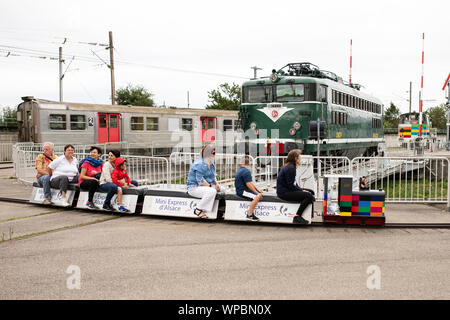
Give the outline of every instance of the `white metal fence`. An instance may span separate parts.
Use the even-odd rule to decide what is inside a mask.
[[[447,203],[450,208],[450,188],[448,188],[449,172],[449,160],[444,157],[394,157],[372,158],[364,158],[361,157],[352,159],[352,172],[354,177],[358,177],[365,176],[370,184],[372,189],[382,189],[386,191],[386,202],[409,202],[432,203]]]
[[[321,179],[317,180],[318,173],[320,167],[320,176],[327,175],[352,175],[354,179],[354,189],[359,189],[359,178],[365,175],[372,189],[385,189],[387,202],[432,203],[446,203],[450,209],[450,190],[448,186],[450,161],[444,157],[384,157],[356,158],[351,161],[345,157],[316,157],[304,155],[297,172],[297,182],[302,187],[312,189],[316,192],[316,200],[323,200],[323,188]],[[127,160],[127,171],[130,177],[146,185],[159,185],[164,188],[185,188],[189,171],[194,161],[199,157],[199,153],[176,152],[167,157],[135,156],[123,155]],[[275,192],[277,175],[286,158],[279,156],[260,156],[254,158],[250,156],[250,168],[255,182],[260,188],[270,192]],[[215,158],[216,174],[217,181],[228,188],[233,190],[235,173],[239,167],[243,154],[225,154],[217,153]],[[42,151],[26,150],[15,150],[14,155],[14,165],[16,177],[25,182],[32,183],[35,179],[35,159]],[[78,152],[74,155],[80,160],[88,155],[86,148],[83,152]],[[102,155],[105,161],[107,155]],[[20,147],[26,149],[27,145]]]
[[[131,179],[136,180],[142,185],[157,184],[167,185],[169,180],[168,169],[168,159],[161,157],[133,156],[124,155],[123,158],[127,159],[127,172]],[[43,152],[37,151],[17,151],[14,163],[15,175],[21,181],[30,184],[36,180],[35,158]],[[74,153],[74,157],[81,160],[88,156],[90,153]],[[102,155],[103,161],[107,161],[107,155]]]
[[[198,152],[193,153],[187,152],[175,152],[170,155],[168,162],[169,164],[170,185],[186,185],[188,174],[192,164],[199,156]],[[233,187],[235,174],[240,165],[241,160],[244,155],[242,154],[228,154],[216,153],[214,162],[216,169],[216,179],[218,183],[228,187]],[[250,170],[254,170],[254,158],[249,155],[250,165]]]
[[[12,152],[13,147],[13,143],[0,143],[0,163],[8,162],[12,162],[13,161]]]

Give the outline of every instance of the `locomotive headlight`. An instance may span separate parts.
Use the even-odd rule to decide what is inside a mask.
[[[290,129],[289,131],[290,135],[295,135],[296,134],[296,130],[294,129]]]
[[[250,128],[253,130],[257,129],[256,128],[256,123],[252,122],[250,125]]]
[[[299,122],[295,122],[293,125],[293,127],[295,130],[299,130],[301,128],[301,124]]]

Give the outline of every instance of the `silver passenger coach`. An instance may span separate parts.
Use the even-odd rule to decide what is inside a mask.
[[[159,146],[171,147],[179,143],[182,135],[189,135],[192,142],[203,142],[213,141],[229,134],[237,134],[238,125],[238,111],[182,108],[145,107],[58,102],[28,97],[23,97],[17,108],[17,117],[19,129],[19,141],[40,143],[50,141],[56,144],[70,143],[87,145],[92,144],[125,142],[132,143],[140,143],[157,142]],[[174,140],[174,133],[179,133],[179,138]],[[221,137],[217,136],[219,130],[221,133]]]

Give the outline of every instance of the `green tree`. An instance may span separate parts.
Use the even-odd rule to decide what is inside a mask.
[[[218,88],[208,92],[208,97],[211,103],[206,106],[207,109],[236,110],[237,110],[241,102],[241,89],[239,85],[234,83],[231,85],[227,83],[222,83]]]
[[[116,103],[120,105],[146,106],[153,107],[156,105],[152,98],[153,94],[146,89],[140,85],[134,85],[128,84],[126,87],[118,89],[116,92]]]
[[[385,111],[384,118],[384,128],[397,128],[400,120],[400,110],[391,102],[389,108]]]
[[[445,103],[442,104],[434,107],[429,108],[425,113],[431,122],[432,123],[432,127],[438,129],[446,129],[446,117],[447,107]]]
[[[17,111],[15,108],[9,107],[5,107],[1,109],[0,110],[0,131],[5,131],[16,130],[18,125],[17,124]]]

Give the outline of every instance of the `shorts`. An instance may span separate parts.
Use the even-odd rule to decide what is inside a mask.
[[[241,197],[251,201],[253,201],[256,197],[258,195],[252,192],[250,192],[244,191],[242,195],[241,196]]]

